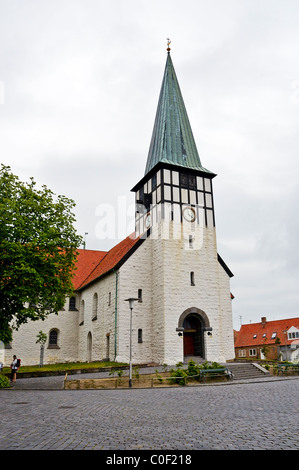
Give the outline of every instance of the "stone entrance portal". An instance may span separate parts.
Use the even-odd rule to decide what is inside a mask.
[[[184,358],[188,358],[188,356],[194,356],[199,357],[205,359],[205,354],[204,333],[205,329],[210,327],[209,321],[207,315],[201,310],[194,307],[186,310],[180,317],[178,327],[183,329],[183,336]]]

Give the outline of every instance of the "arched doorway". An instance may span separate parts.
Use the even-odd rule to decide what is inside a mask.
[[[202,328],[202,323],[199,316],[196,314],[189,314],[185,319],[183,323],[184,333],[184,356],[195,356],[204,357],[203,341]]]
[[[194,307],[186,310],[180,317],[178,326],[183,329],[183,337],[184,357],[193,356],[202,357],[204,360],[205,356],[204,331],[210,327],[209,321],[207,315],[201,310]]]

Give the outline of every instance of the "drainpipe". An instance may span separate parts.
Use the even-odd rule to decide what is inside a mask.
[[[118,306],[118,272],[113,270],[115,273],[115,322],[114,341],[114,361],[116,360],[117,352],[117,316],[118,310],[117,312]]]

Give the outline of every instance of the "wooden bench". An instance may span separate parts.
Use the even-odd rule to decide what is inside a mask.
[[[227,378],[227,380],[231,380],[233,379],[233,375],[229,369],[227,368],[221,368],[217,369],[204,369],[199,372],[201,382],[207,383],[206,382],[206,378],[209,377],[218,377]]]
[[[299,372],[299,364],[278,364],[277,367],[277,375],[281,374],[282,375],[289,372]]]

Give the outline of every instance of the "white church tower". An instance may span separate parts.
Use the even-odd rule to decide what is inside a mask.
[[[151,319],[152,329],[152,358],[154,362],[173,364],[195,356],[204,360],[223,362],[234,357],[233,329],[230,287],[230,279],[233,275],[217,253],[215,218],[212,181],[216,175],[202,166],[198,153],[168,47],[166,64],[144,177],[132,189],[136,194],[136,216],[135,227],[136,235],[145,239],[144,244],[147,248],[148,256],[145,268],[147,279],[151,284],[151,305],[149,315]]]

